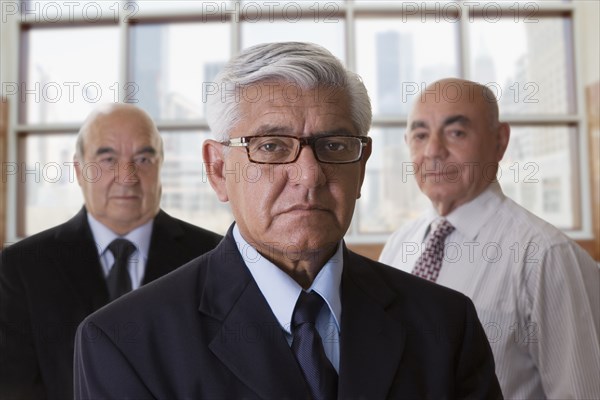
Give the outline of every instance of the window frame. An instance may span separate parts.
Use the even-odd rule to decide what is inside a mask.
[[[587,126],[584,88],[582,82],[581,41],[583,33],[580,27],[577,2],[551,1],[531,1],[524,4],[536,6],[536,17],[563,16],[570,17],[573,29],[572,46],[576,112],[572,114],[532,115],[504,115],[500,109],[501,119],[513,126],[521,126],[546,124],[575,126],[578,133],[577,153],[579,162],[571,166],[579,178],[574,200],[579,206],[579,218],[581,222],[579,229],[564,231],[572,238],[587,241],[592,238],[592,218]],[[329,2],[339,8],[335,16],[344,19],[345,65],[353,71],[356,65],[356,38],[355,25],[357,17],[368,15],[393,14],[402,16],[406,10],[402,2],[366,2],[349,0],[344,2]],[[105,17],[98,23],[118,26],[120,45],[119,82],[126,83],[130,80],[128,52],[129,48],[130,28],[136,24],[154,22],[206,21],[207,17],[198,11],[174,11],[169,13],[140,15],[128,19]],[[24,159],[22,142],[29,135],[60,132],[77,132],[80,124],[28,124],[24,122],[25,104],[18,99],[9,108],[8,160],[15,160],[20,164]],[[18,16],[8,21],[8,30],[10,37],[16,38],[16,44],[4,52],[10,61],[8,70],[5,74],[9,81],[22,82],[26,72],[27,43],[23,43],[24,29],[46,25],[75,27],[88,24],[81,18],[75,18],[72,22],[56,23],[24,21]],[[486,2],[449,2],[457,5],[461,10],[458,31],[458,68],[462,77],[470,76],[469,55],[469,19],[484,12]],[[24,185],[17,179],[7,179],[7,193],[11,194],[7,199],[7,237],[9,241],[16,241],[24,236]],[[234,1],[228,10],[221,10],[211,18],[219,21],[226,19],[231,28],[230,44],[233,55],[239,52],[242,41],[240,36],[245,17],[241,1]],[[382,244],[390,234],[359,234],[357,221],[360,217],[356,214],[346,236],[347,242],[358,244]],[[156,122],[159,130],[179,131],[208,130],[205,118],[192,121]],[[402,129],[406,124],[406,117],[396,116],[374,116],[371,128],[396,127]],[[518,2],[496,3],[502,11],[509,12]],[[302,9],[309,13],[315,5],[311,2],[300,2]],[[123,0],[117,0],[123,6],[129,3]],[[421,15],[410,15],[411,19]]]

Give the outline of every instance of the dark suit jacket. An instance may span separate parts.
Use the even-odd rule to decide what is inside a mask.
[[[88,317],[80,326],[76,340],[75,369],[75,398],[80,399],[167,399],[171,400],[234,399],[307,399],[308,393],[298,365],[275,317],[241,257],[230,231],[216,249],[192,261],[168,276],[129,294]],[[342,310],[341,325],[339,399],[494,399],[502,397],[495,374],[492,353],[471,301],[461,294],[362,257],[345,249],[341,289]]]
[[[84,208],[68,222],[25,239],[5,249],[0,255],[0,400],[25,399],[50,399],[63,400],[72,398],[73,345],[76,328],[85,317],[108,302],[108,294],[96,247]],[[152,281],[215,247],[222,237],[214,233],[176,219],[161,210],[154,220],[149,253],[143,284]]]

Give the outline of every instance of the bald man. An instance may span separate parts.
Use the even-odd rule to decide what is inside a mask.
[[[153,120],[142,110],[129,104],[112,104],[100,107],[87,118],[78,134],[75,157],[77,180],[83,192],[84,206],[80,212],[66,223],[37,234],[9,247],[0,254],[0,399],[71,399],[73,395],[73,352],[76,327],[85,317],[125,292],[132,290],[169,272],[213,248],[220,242],[221,236],[171,217],[159,208],[161,193],[160,170],[163,160],[162,140]],[[119,251],[111,244],[116,239],[130,247],[123,263],[121,282],[125,280],[127,286],[116,292],[113,284]],[[124,339],[134,337],[136,326],[115,326]]]
[[[403,226],[390,237],[383,250],[380,261],[462,292],[473,300],[494,352],[497,374],[506,399],[600,399],[600,297],[600,270],[587,253],[557,229],[529,212],[504,195],[495,176],[509,141],[510,127],[498,119],[498,105],[493,93],[483,85],[465,80],[446,79],[431,84],[418,98],[409,117],[405,140],[409,147],[419,189],[431,200],[431,209],[419,218]],[[430,254],[436,242],[446,246],[439,265],[420,253]]]

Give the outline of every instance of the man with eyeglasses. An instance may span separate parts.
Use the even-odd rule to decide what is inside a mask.
[[[208,98],[207,117],[216,140],[207,140],[202,148],[209,179],[220,201],[229,202],[236,220],[219,246],[148,288],[143,288],[96,313],[81,324],[76,341],[75,398],[273,399],[501,398],[490,348],[471,302],[464,296],[348,251],[343,240],[361,190],[367,161],[371,153],[371,140],[367,135],[371,120],[370,102],[363,83],[330,53],[317,45],[291,42],[259,45],[248,49],[229,62],[217,78],[218,93]],[[242,94],[252,92],[252,100]]]

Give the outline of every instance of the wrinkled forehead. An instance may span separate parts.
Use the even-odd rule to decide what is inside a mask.
[[[259,89],[254,88],[255,94],[260,93],[262,97],[254,99],[242,97],[240,122],[235,126],[242,125],[250,129],[256,125],[272,125],[281,129],[285,127],[296,131],[304,124],[320,129],[330,129],[347,128],[352,122],[349,98],[346,91],[335,87],[326,87],[306,88],[293,83],[263,83]]]
[[[152,152],[156,154],[162,159],[163,155],[162,141],[159,134],[151,120],[137,115],[122,114],[120,115],[113,114],[98,116],[85,132],[83,139],[84,156],[93,156],[101,149],[118,153],[125,151],[138,152],[143,150]]]

